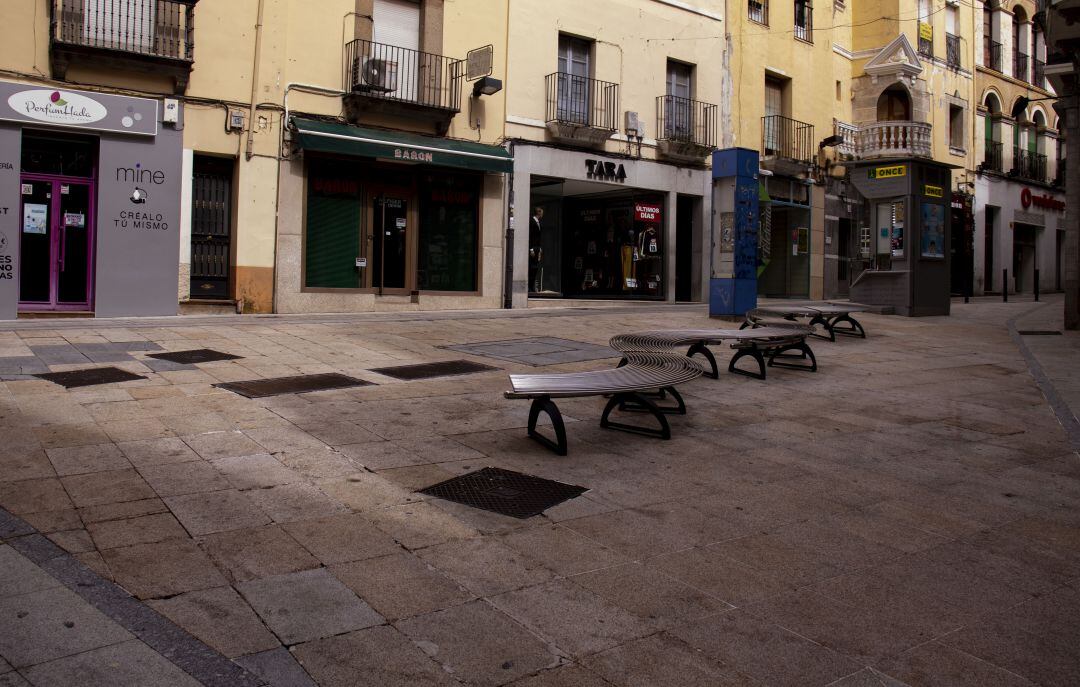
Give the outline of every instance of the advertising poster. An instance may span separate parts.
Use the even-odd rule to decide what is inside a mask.
[[[48,206],[45,204],[24,203],[23,222],[23,233],[30,234],[43,234],[47,233],[47,218]]]
[[[931,258],[944,258],[944,235],[945,209],[943,205],[922,203],[922,227],[921,256]]]

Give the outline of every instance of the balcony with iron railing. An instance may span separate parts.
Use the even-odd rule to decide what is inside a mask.
[[[1021,81],[1030,82],[1029,65],[1029,56],[1019,52],[1014,55],[1014,60],[1013,77]]]
[[[556,138],[596,144],[608,139],[617,131],[619,111],[619,84],[561,72],[557,72],[545,76],[546,106],[545,122],[550,133]]]
[[[924,57],[933,58],[933,43],[932,38],[926,38],[920,35],[917,42],[917,51],[920,56]]]
[[[984,66],[998,72],[1002,72],[1002,45],[987,38],[984,41]]]
[[[854,156],[859,159],[897,157],[932,157],[932,125],[928,123],[909,121],[879,121],[860,125],[855,135],[854,146]]]
[[[762,135],[761,144],[762,166],[777,174],[789,176],[804,172],[811,163],[816,152],[813,125],[781,115],[767,115],[762,118]]]
[[[193,64],[194,52],[194,11],[198,0],[49,0],[50,16],[50,62],[54,78],[65,79],[71,64],[112,70],[149,72],[172,78],[175,92],[185,92]]]
[[[1014,160],[1011,175],[1027,180],[1046,184],[1047,178],[1047,159],[1046,155],[1024,149],[1020,147],[1014,147]]]
[[[1033,77],[1032,84],[1037,87],[1043,89],[1047,88],[1045,73],[1046,63],[1041,60],[1035,59],[1033,62]]]
[[[697,161],[716,148],[718,131],[718,107],[713,104],[670,95],[664,95],[656,97],[656,136],[661,154],[670,158]]]
[[[768,0],[748,0],[748,19],[757,23],[768,26],[769,22],[769,13]]]
[[[961,68],[961,60],[960,37],[957,35],[946,33],[945,39],[946,49],[946,66],[957,71]]]
[[[357,38],[345,46],[343,85],[345,91],[346,115],[352,121],[359,120],[366,113],[388,114],[433,124],[438,134],[445,134],[453,117],[460,111],[461,85],[464,75],[464,61],[445,56]]]
[[[984,160],[981,166],[984,171],[1003,173],[1004,169],[1003,148],[1003,144],[998,141],[985,140],[985,151]]]

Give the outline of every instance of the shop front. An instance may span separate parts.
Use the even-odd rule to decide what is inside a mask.
[[[702,259],[703,238],[708,229],[707,170],[683,168],[658,162],[559,149],[519,142],[515,146],[513,221],[513,306],[524,307],[527,298],[624,299],[667,301],[704,299],[702,285],[708,283]]]
[[[1060,290],[1063,278],[1064,250],[1063,235],[1066,206],[1064,194],[1040,185],[1030,184],[985,174],[977,180],[974,208],[975,241],[974,293],[1000,293],[1003,286],[1010,293],[1033,293],[1037,274],[1040,292]]]
[[[277,312],[341,312],[370,310],[397,303],[422,308],[496,307],[500,301],[499,256],[501,241],[503,185],[501,173],[509,170],[513,161],[503,148],[296,118],[293,123],[295,147],[302,153],[283,166],[275,299]]]
[[[764,297],[809,298],[811,290],[811,259],[812,195],[814,187],[804,181],[784,176],[770,176],[765,178],[764,186],[767,192],[763,197],[759,245],[758,294]]]
[[[177,312],[182,135],[176,126],[183,116],[178,102],[171,101],[167,124],[162,122],[162,109],[156,100],[52,88],[0,81],[0,319],[11,319],[22,313],[61,313],[106,316],[173,315]]]

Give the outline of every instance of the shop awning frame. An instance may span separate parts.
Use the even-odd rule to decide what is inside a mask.
[[[438,166],[460,168],[495,173],[508,173],[513,171],[514,157],[502,147],[454,139],[438,138],[403,132],[394,132],[303,118],[293,117],[292,122],[295,143],[304,150]]]

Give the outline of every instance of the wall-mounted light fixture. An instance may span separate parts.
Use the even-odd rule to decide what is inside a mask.
[[[485,76],[474,82],[472,96],[477,98],[483,95],[492,95],[497,93],[502,90],[502,81],[490,76]]]

